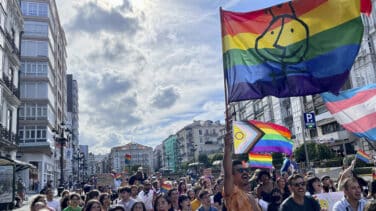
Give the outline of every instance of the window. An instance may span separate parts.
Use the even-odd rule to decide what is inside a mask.
[[[41,56],[48,57],[49,55],[48,46],[48,42],[46,41],[41,41],[27,40],[23,40],[22,42],[21,55],[24,56],[36,57]]]
[[[22,120],[46,120],[48,115],[47,109],[48,111],[47,105],[33,104],[24,104],[20,106],[19,114],[19,118]]]
[[[20,142],[23,143],[45,142],[47,141],[47,133],[46,126],[25,126],[21,127],[18,134],[19,134]]]
[[[322,132],[323,134],[327,134],[335,132],[344,130],[345,129],[336,122],[333,122],[322,126]]]
[[[21,98],[38,99],[47,99],[48,97],[48,86],[47,82],[37,82],[39,83],[31,82],[26,82],[22,84],[21,85]]]
[[[48,63],[46,62],[29,62],[23,61],[21,64],[21,74],[24,76],[28,76],[47,77],[48,75],[48,69],[49,71]]]
[[[24,27],[25,35],[41,36],[46,37],[48,36],[48,23],[44,22],[26,21],[25,22]]]
[[[23,15],[29,16],[33,16],[48,17],[48,5],[47,3],[37,2],[26,2],[22,1],[21,4],[21,10]]]

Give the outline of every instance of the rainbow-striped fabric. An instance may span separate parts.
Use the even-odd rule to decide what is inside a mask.
[[[255,168],[267,168],[271,169],[273,167],[272,162],[272,155],[270,154],[262,154],[254,153],[250,152],[248,155],[249,158],[248,163],[250,167]]]
[[[367,163],[370,163],[371,161],[371,157],[362,150],[359,149],[357,152],[356,157],[357,158]]]
[[[131,159],[131,155],[129,154],[125,154],[125,163],[128,164],[130,163]]]
[[[347,79],[355,58],[359,50],[363,34],[363,25],[361,17],[361,0],[301,0],[297,1],[291,1],[280,5],[257,11],[244,13],[221,10],[223,61],[228,97],[228,102],[262,98],[266,96],[286,97],[310,95],[327,91],[338,92]]]
[[[274,123],[267,123],[255,120],[250,120],[249,122],[259,129],[265,133],[260,140],[255,144],[251,150],[252,153],[263,153],[278,152],[290,155],[292,154],[293,145],[293,141],[291,139],[291,133],[288,128]]]

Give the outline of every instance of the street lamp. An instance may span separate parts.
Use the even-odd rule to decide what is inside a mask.
[[[80,161],[84,159],[85,155],[82,151],[81,153],[79,148],[77,151],[77,152],[74,153],[73,156],[72,156],[75,161],[77,161],[77,181],[80,185]]]
[[[194,144],[192,149],[193,155],[193,164],[195,164],[196,175],[199,176],[198,173],[198,167],[197,169],[198,163],[196,163],[195,151],[196,152],[198,148],[198,145],[196,144]]]
[[[64,122],[63,122],[58,126],[61,126],[57,129],[54,129],[51,131],[55,133],[54,137],[56,142],[60,145],[60,179],[58,191],[58,193],[59,197],[61,193],[64,189],[64,147],[69,140],[69,134],[68,134],[70,131],[66,126]]]

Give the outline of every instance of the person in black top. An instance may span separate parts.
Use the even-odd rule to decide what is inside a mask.
[[[276,188],[272,190],[271,195],[271,202],[268,206],[267,211],[278,211],[281,203],[282,203],[283,199],[281,191],[277,188]]]
[[[130,186],[131,185],[135,185],[137,180],[139,184],[142,184],[145,179],[146,181],[147,177],[146,173],[143,172],[143,168],[141,167],[139,167],[136,173],[130,177],[128,182]]]
[[[305,182],[303,177],[299,174],[295,174],[291,176],[290,176],[288,180],[288,184],[290,189],[292,193],[291,196],[284,200],[280,207],[279,211],[303,211],[301,210],[308,211],[320,211],[321,209],[319,204],[316,200],[311,197],[305,196],[306,190],[306,182]]]

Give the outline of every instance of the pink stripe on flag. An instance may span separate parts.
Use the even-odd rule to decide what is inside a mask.
[[[344,100],[332,102],[327,102],[325,103],[328,109],[329,110],[330,110],[332,114],[336,113],[352,106],[363,103],[376,95],[376,89],[369,89],[371,90],[366,90],[361,92],[350,98]]]
[[[376,113],[372,113],[357,120],[347,124],[343,124],[342,126],[351,132],[358,133],[362,133],[374,128],[376,128]]]

